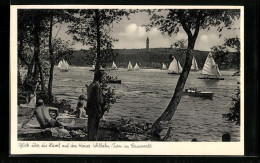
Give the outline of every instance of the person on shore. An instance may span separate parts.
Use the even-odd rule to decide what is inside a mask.
[[[85,106],[83,101],[78,101],[77,108],[77,118],[87,117],[86,116],[86,112],[84,106]]]
[[[75,125],[75,121],[73,119],[72,123],[68,124],[63,123],[59,121],[55,118],[50,116],[50,111],[52,111],[56,113],[57,116],[59,114],[58,109],[59,108],[49,107],[48,107],[44,105],[44,101],[41,99],[39,99],[36,104],[35,110],[34,111],[30,118],[27,120],[22,124],[22,128],[30,121],[32,117],[36,116],[37,120],[42,128],[58,127],[63,126],[66,128],[67,127],[73,127]]]
[[[93,141],[97,140],[97,135],[99,122],[102,117],[103,113],[103,108],[102,108],[104,105],[104,96],[101,89],[100,82],[101,84],[102,73],[101,71],[97,71],[94,76],[94,79],[92,83],[88,86],[87,93],[87,104],[88,122],[88,139],[89,141]]]
[[[222,142],[230,142],[231,140],[231,135],[228,133],[224,133],[222,136]]]

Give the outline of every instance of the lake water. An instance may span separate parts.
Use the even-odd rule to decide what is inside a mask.
[[[202,91],[209,91],[214,92],[214,96],[212,100],[195,97],[183,96],[173,117],[169,125],[173,128],[171,135],[170,141],[191,141],[194,137],[199,141],[203,141],[212,142],[221,141],[221,137],[224,132],[230,132],[232,141],[240,141],[240,127],[232,123],[225,122],[222,118],[222,114],[228,112],[228,109],[232,106],[231,97],[235,94],[239,77],[231,75],[235,71],[221,71],[222,75],[225,79],[217,81],[197,79],[201,75],[199,70],[198,72],[190,72],[185,88],[197,88]],[[127,71],[127,69],[119,68],[119,70],[113,71],[109,71],[108,74],[122,80],[122,84],[111,84],[110,86],[115,90],[117,98],[117,102],[113,104],[109,112],[105,114],[104,119],[112,120],[122,118],[132,118],[138,121],[154,122],[163,112],[169,103],[172,96],[179,76],[175,75],[168,75],[166,70],[146,69],[142,69],[138,71]],[[76,107],[77,100],[86,84],[90,84],[93,79],[93,72],[89,71],[90,67],[71,67],[70,72],[61,72],[56,68],[54,72],[53,94],[60,99],[64,99],[71,100],[73,107]]]

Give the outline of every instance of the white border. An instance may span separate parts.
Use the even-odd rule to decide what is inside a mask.
[[[10,146],[10,154],[14,155],[27,154],[54,154],[77,155],[153,155],[244,155],[244,7],[242,6],[157,6],[153,5],[139,6],[132,5],[128,6],[96,5],[54,5],[56,6],[48,5],[11,5],[10,34],[10,62],[11,100],[10,110],[11,118],[11,124],[10,135],[11,139]],[[52,142],[40,141],[18,141],[17,136],[17,9],[83,9],[81,8],[88,9],[98,8],[101,9],[166,9],[172,8],[179,9],[240,9],[241,13],[240,22],[241,54],[241,74],[240,78],[241,100],[241,115],[240,138],[240,142],[168,142],[122,142],[124,141],[116,142],[88,142],[68,141],[71,143],[76,144],[81,143],[86,144],[101,143],[111,145],[114,143],[122,145],[122,146],[127,145],[131,146],[131,144],[140,145],[151,144],[152,148],[111,148],[70,148],[69,149],[63,148],[46,148],[48,149],[40,148],[19,148],[18,143],[27,143],[31,144],[35,142],[41,144],[45,143],[47,145]],[[69,142],[62,141],[61,142],[53,141],[53,143],[67,144]]]

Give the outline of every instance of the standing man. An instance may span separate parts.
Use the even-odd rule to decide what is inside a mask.
[[[94,76],[94,80],[93,81],[89,86],[87,90],[87,103],[88,121],[88,139],[89,141],[93,141],[97,140],[97,133],[100,119],[101,119],[103,114],[102,109],[103,111],[102,107],[104,106],[104,96],[103,96],[100,84],[101,83],[102,73],[101,71],[97,71]]]

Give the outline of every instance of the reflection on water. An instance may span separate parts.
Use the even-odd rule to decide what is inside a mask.
[[[232,137],[232,141],[239,141],[239,126],[235,126],[234,124],[224,122],[222,118],[222,114],[227,112],[231,104],[231,97],[235,94],[235,90],[237,87],[237,81],[239,81],[239,77],[233,77],[231,71],[223,71],[221,72],[225,79],[219,81],[196,79],[201,75],[199,71],[197,72],[191,72],[185,86],[187,88],[198,88],[198,90],[215,92],[212,100],[195,97],[183,96],[177,110],[170,123],[173,129],[171,137],[171,141],[191,141],[191,139],[195,138],[199,141],[221,141],[221,137],[224,132],[229,132]],[[114,120],[122,117],[135,119],[141,121],[154,122],[163,112],[167,106],[172,96],[179,76],[175,75],[168,75],[167,71],[151,69],[143,69],[139,71],[128,71],[125,69],[119,68],[119,70],[107,72],[111,75],[116,76],[123,81],[121,85],[115,84],[109,85],[115,90],[117,98],[117,102],[113,105],[109,112],[103,117],[106,119]],[[71,100],[74,107],[76,107],[77,98],[81,94],[82,90],[86,84],[90,84],[93,79],[93,72],[89,71],[90,68],[84,67],[72,67],[69,72],[61,72],[57,69],[55,69],[54,82],[54,94],[59,98]]]

